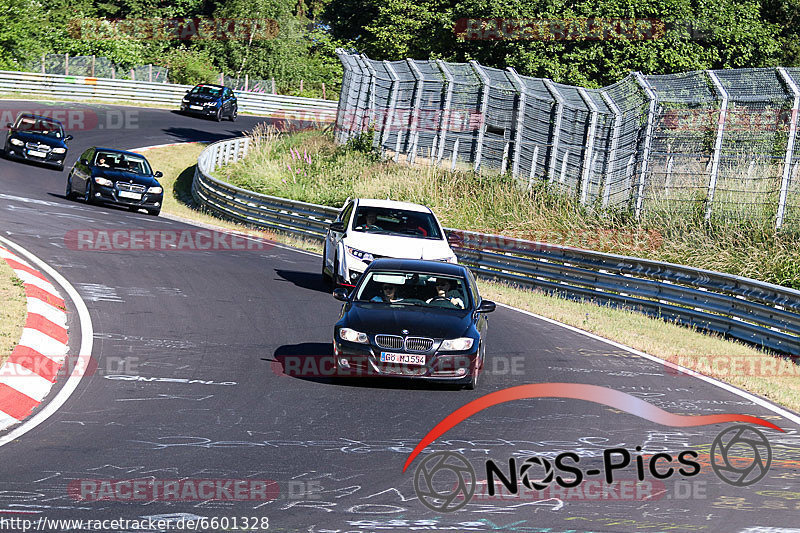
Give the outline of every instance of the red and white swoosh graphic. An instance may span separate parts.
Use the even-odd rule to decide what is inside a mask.
[[[744,422],[762,426],[784,432],[781,428],[759,417],[741,414],[693,415],[679,415],[668,412],[632,395],[612,389],[595,385],[571,383],[542,383],[517,386],[490,393],[467,404],[453,412],[436,425],[419,443],[409,455],[403,467],[403,473],[422,450],[443,434],[464,420],[489,407],[514,400],[536,398],[562,398],[584,400],[608,406],[634,415],[662,425],[677,427],[690,427],[729,422]]]

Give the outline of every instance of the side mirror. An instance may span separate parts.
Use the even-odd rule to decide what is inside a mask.
[[[67,135],[64,139],[65,142],[67,142],[73,139],[74,137],[71,135]]]
[[[479,306],[476,310],[477,313],[487,313],[495,311],[496,307],[495,302],[490,301],[486,300],[482,300]]]
[[[331,231],[338,232],[343,232],[345,231],[344,222],[338,221],[331,223],[329,227]]]
[[[337,288],[333,290],[333,295],[336,300],[343,301],[347,301],[349,296],[347,289],[343,288]]]
[[[88,167],[89,163],[87,159],[81,159],[80,162],[81,164],[86,165],[87,165]]]
[[[154,173],[154,177],[158,178],[163,177],[163,173],[161,171],[157,171]]]

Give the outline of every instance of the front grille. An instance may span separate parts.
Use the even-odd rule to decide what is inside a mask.
[[[38,142],[27,142],[26,144],[26,148],[32,150],[34,150],[44,152],[49,152],[51,149],[51,147],[47,145],[36,143]]]
[[[376,335],[375,340],[376,344],[381,348],[392,349],[398,350],[403,348],[403,338],[399,336],[393,335]]]
[[[144,193],[146,189],[144,186],[135,184],[121,182],[117,182],[116,185],[117,189],[122,191],[126,191],[140,193]]]
[[[434,340],[430,338],[412,337],[407,337],[405,343],[405,347],[407,351],[425,352],[431,349],[433,345]]]

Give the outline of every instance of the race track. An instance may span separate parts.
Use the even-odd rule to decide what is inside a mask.
[[[0,449],[0,518],[137,519],[156,516],[269,517],[269,531],[349,532],[392,531],[766,531],[757,527],[800,528],[800,439],[797,425],[760,405],[701,380],[667,371],[659,364],[575,332],[501,306],[490,317],[486,370],[476,391],[364,378],[345,380],[289,377],[280,371],[288,359],[331,354],[331,331],[341,306],[321,286],[319,256],[281,246],[258,250],[156,251],[87,251],[68,246],[66,235],[77,230],[184,230],[192,226],[164,218],[64,199],[66,173],[82,151],[93,144],[126,149],[158,144],[235,137],[261,120],[243,115],[234,124],[187,117],[161,110],[60,104],[97,113],[97,127],[75,132],[64,172],[0,159],[0,233],[56,268],[79,292],[91,313],[97,371],[85,376],[69,400],[47,421]],[[428,431],[455,409],[487,393],[520,384],[568,381],[604,386],[637,396],[671,413],[690,415],[741,413],[762,417],[785,429],[785,434],[762,428],[772,448],[772,465],[764,480],[743,488],[723,483],[707,464],[691,479],[676,475],[656,484],[658,490],[644,499],[611,491],[602,497],[554,492],[547,497],[497,500],[476,499],[454,513],[435,512],[420,504],[414,492],[414,470],[425,456],[418,457],[405,474],[401,471],[409,453]],[[685,428],[669,427],[592,402],[554,397],[507,402],[476,414],[433,443],[427,450],[463,453],[484,480],[483,464],[488,458],[507,469],[508,458],[548,457],[571,451],[580,455],[582,469],[601,468],[605,448],[642,448],[642,454],[696,450],[702,459],[726,424]],[[269,501],[80,501],[68,490],[82,480],[131,480],[275,480],[281,492]],[[81,326],[69,301],[71,353],[77,353]],[[137,119],[121,128],[102,127],[123,110]],[[0,109],[42,108],[42,104],[2,100]],[[632,465],[617,479],[634,480],[637,472]]]

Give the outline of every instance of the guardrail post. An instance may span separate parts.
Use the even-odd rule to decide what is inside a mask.
[[[469,63],[481,81],[481,90],[482,94],[480,111],[482,120],[479,129],[477,143],[477,151],[475,155],[474,167],[474,171],[479,172],[486,129],[486,118],[488,107],[488,100],[490,88],[490,80],[481,67],[475,60],[471,60]]]
[[[655,92],[640,72],[633,73],[638,83],[647,96],[649,104],[644,144],[642,155],[642,161],[638,186],[636,195],[635,220],[640,220],[644,197],[644,192],[647,168],[650,156],[652,137],[652,132],[656,111],[657,97]]]
[[[560,132],[563,114],[564,102],[563,98],[551,80],[545,78],[542,81],[549,92],[556,102],[556,113],[553,130],[550,159],[548,169],[549,180],[551,183],[555,181],[555,175],[560,136]]]
[[[611,142],[604,180],[602,198],[602,207],[606,208],[609,202],[611,181],[615,163],[621,127],[622,116],[618,107],[611,97],[604,92],[600,92],[601,96],[606,104],[614,115],[614,119],[612,133]]]
[[[384,59],[383,63],[386,69],[392,77],[391,91],[389,105],[386,111],[386,116],[383,122],[383,129],[381,139],[381,152],[385,151],[385,145],[388,139],[394,120],[394,116],[400,79],[392,65]],[[399,131],[397,133],[398,145],[396,149],[394,160],[397,161],[399,156]]]
[[[525,86],[521,78],[513,67],[508,67],[507,70],[512,83],[518,95],[518,108],[513,127],[514,137],[514,146],[512,160],[512,177],[517,177],[519,173],[519,164],[522,142],[524,131],[524,122],[526,103],[526,97]]]
[[[798,113],[800,110],[800,91],[797,85],[784,67],[778,67],[778,71],[782,79],[791,90],[793,94],[793,105],[786,151],[783,170],[776,222],[776,229],[780,228],[784,221],[786,202],[788,194],[788,188],[792,175],[792,159],[796,137]]]
[[[592,168],[594,161],[594,149],[596,130],[599,114],[599,110],[587,91],[583,88],[579,88],[578,92],[590,110],[590,121],[587,133],[586,146],[584,154],[583,164],[580,187],[580,202],[585,205],[587,201],[589,187],[591,178]]]
[[[711,167],[706,209],[705,216],[705,220],[710,220],[712,212],[712,208],[719,170],[719,165],[728,104],[729,97],[727,92],[714,72],[707,69],[705,72],[711,80],[716,90],[719,94],[721,98],[721,103],[713,154]]]
[[[444,105],[442,111],[439,122],[438,130],[438,134],[435,140],[432,149],[431,158],[433,159],[434,155],[433,152],[438,151],[435,157],[437,164],[440,163],[443,156],[447,130],[446,129],[450,119],[450,110],[452,101],[454,78],[443,61],[436,59],[437,65],[446,78],[446,86],[447,86]]]
[[[413,165],[417,150],[419,135],[418,126],[421,110],[421,102],[424,83],[424,77],[414,61],[410,59],[406,59],[410,69],[415,78],[414,93],[415,94],[413,106],[409,113],[409,133],[407,139],[407,161]]]

